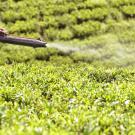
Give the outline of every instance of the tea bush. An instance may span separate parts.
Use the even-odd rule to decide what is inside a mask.
[[[38,3],[33,0],[25,1],[26,0],[20,1],[7,0],[1,2],[0,11],[0,26],[5,25],[11,34],[12,33],[18,35],[24,31],[24,35],[26,32],[26,36],[32,32],[33,32],[40,37],[46,38],[48,33],[45,31],[51,31],[52,29],[59,29],[60,33],[62,33],[67,30],[67,33],[72,33],[72,28],[78,25],[79,25],[83,27],[86,27],[82,25],[85,24],[90,27],[90,28],[86,30],[89,31],[86,33],[91,33],[96,36],[97,33],[95,28],[95,31],[91,31],[91,27],[89,25],[93,20],[98,22],[98,24],[103,23],[108,26],[108,21],[113,20],[115,24],[116,23],[121,23],[124,21],[128,19],[134,19],[134,4],[135,4],[133,0],[99,0],[88,0],[74,1],[66,0],[62,1],[52,0],[38,0]],[[84,32],[79,36],[74,35],[73,34],[72,39],[70,34],[65,34],[67,38],[62,38],[62,40],[69,41],[69,40],[76,39],[80,39],[87,38],[87,36]],[[53,35],[48,35],[48,40],[53,41],[57,40],[61,40],[61,38],[58,38],[55,34],[52,34]],[[42,28],[42,32],[40,31]]]
[[[135,16],[135,6],[124,6],[123,5],[122,10],[124,13],[125,14],[131,17]]]
[[[0,134],[60,134],[110,134],[134,134],[134,124],[135,119],[134,115],[135,103],[134,105],[135,93],[134,94],[135,87],[134,83],[135,81],[135,73],[134,68],[118,69],[109,69],[93,67],[87,64],[74,64],[51,62],[34,62],[30,64],[5,65],[0,67],[0,104]]]

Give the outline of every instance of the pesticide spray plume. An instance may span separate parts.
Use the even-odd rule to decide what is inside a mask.
[[[59,55],[66,56],[71,56],[69,57],[73,59],[73,61],[81,61],[91,63],[102,63],[108,65],[124,66],[135,65],[135,42],[125,43],[124,42],[120,43],[117,36],[110,34],[106,34],[108,35],[103,35],[89,39],[88,40],[87,44],[82,42],[81,44],[71,43],[73,44],[67,43],[50,43],[46,44],[45,42],[38,40],[31,39],[25,38],[21,38],[9,36],[8,35],[4,36],[0,36],[0,41],[4,43],[9,43],[22,45],[34,47],[34,48],[39,47],[55,48],[56,49],[59,51]]]
[[[110,42],[108,38],[108,41],[105,42],[107,43],[99,47],[100,48],[96,47],[94,48],[93,46],[89,45],[81,45],[84,47],[77,47],[70,45],[59,43],[48,43],[47,47],[50,48],[54,48],[58,50],[63,53],[67,54],[73,58],[74,59],[79,60],[77,61],[82,61],[92,63],[105,63],[106,65],[109,64],[113,66],[126,67],[126,66],[135,65],[135,47],[132,47],[135,45],[131,45],[135,43],[126,44],[128,43],[121,43],[117,41],[115,41],[111,39],[110,38]],[[78,58],[75,58],[76,57]]]
[[[64,53],[76,52],[80,51],[80,48],[78,47],[69,46],[59,43],[48,43],[47,47],[49,48],[53,48],[58,49],[58,50],[63,52]]]

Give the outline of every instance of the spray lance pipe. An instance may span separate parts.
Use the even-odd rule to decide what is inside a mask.
[[[40,40],[38,40],[27,38],[23,38],[17,37],[9,36],[5,30],[4,29],[0,29],[0,42],[5,43],[7,43],[19,45],[28,46],[36,48],[39,47],[46,47],[46,45],[47,43]]]

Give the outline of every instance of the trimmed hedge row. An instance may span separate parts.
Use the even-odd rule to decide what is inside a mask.
[[[110,4],[113,6],[118,7],[128,5],[134,5],[135,3],[135,1],[133,0],[109,0]]]
[[[104,33],[108,31],[108,27],[110,27],[110,22],[113,22],[115,24],[119,23],[126,19],[134,19],[135,13],[135,5],[134,7],[135,2],[132,0],[76,0],[64,0],[60,1],[52,0],[38,0],[37,2],[33,0],[26,1],[22,0],[23,1],[17,1],[7,0],[1,2],[0,9],[0,27],[6,26],[10,33],[17,35],[23,35],[30,36],[38,38],[41,36],[51,41],[56,40],[63,40],[82,39],[86,38],[91,35],[97,35],[100,31],[100,33]],[[118,29],[119,30],[123,24],[117,25]],[[115,27],[114,31],[116,31]]]

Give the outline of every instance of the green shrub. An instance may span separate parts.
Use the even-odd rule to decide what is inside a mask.
[[[44,60],[48,61],[49,60],[51,56],[55,55],[56,56],[58,54],[58,50],[50,48],[45,48],[47,49],[41,48],[43,49],[37,48],[35,54],[35,59],[40,60]]]
[[[87,8],[91,8],[100,7],[107,7],[107,1],[105,0],[87,0],[83,2],[85,3]]]
[[[120,34],[118,34],[119,39],[121,43],[130,43],[135,42],[135,32],[131,30],[129,31],[125,31]]]
[[[25,47],[13,46],[11,47],[10,45],[6,45],[8,46],[5,46],[1,48],[1,53],[2,51],[5,55],[6,59],[7,62],[5,62],[10,64],[16,62],[26,62],[31,60],[34,59],[35,55],[35,53],[34,49],[27,47],[29,48]]]
[[[55,56],[55,55],[51,57],[50,58],[50,62],[55,63],[59,65],[60,64],[73,64],[73,62],[71,58],[67,56],[68,57],[59,56]]]
[[[123,20],[123,15],[121,11],[117,8],[110,8],[109,11],[110,13],[108,17],[109,19],[107,20],[110,20],[110,18],[114,20],[119,21]]]
[[[23,32],[27,32],[25,33],[29,32],[36,31],[36,26],[38,26],[38,24],[37,24],[35,19],[31,20],[26,22],[27,21],[16,21],[15,24],[10,25],[9,30],[11,33],[17,32],[21,32],[19,33]]]
[[[77,22],[76,16],[75,15],[65,14],[63,15],[65,16],[57,16],[56,15],[55,20],[58,24],[58,28],[60,29],[64,27],[65,29],[66,26],[70,26],[76,24]]]
[[[98,51],[94,51],[94,48],[92,51],[92,49],[88,51],[86,52],[87,51],[77,52],[72,53],[70,57],[72,58],[74,62],[85,62],[92,63],[94,61],[98,60],[100,57],[100,53],[99,55]]]
[[[2,13],[1,12],[1,17],[3,21],[7,23],[7,22],[11,21],[9,22],[13,22],[18,19],[21,19],[20,15],[18,14],[19,13],[14,11],[10,10],[12,11],[9,10],[7,11],[6,11]]]
[[[103,20],[108,16],[109,12],[107,8],[95,8],[91,10],[89,9],[80,9],[82,10],[72,12],[72,15],[75,16],[76,16],[76,18],[80,21],[85,21],[93,19],[101,21],[99,20]]]
[[[84,44],[86,49],[88,48],[92,48],[96,49],[103,48],[110,45],[110,44],[114,44],[118,42],[118,39],[116,35],[114,34],[102,34],[104,35],[94,36],[93,37],[91,36],[85,40],[84,40],[82,44]]]
[[[58,39],[58,35],[59,31],[58,29],[50,28],[51,29],[46,29],[44,33],[46,34],[48,39],[52,41]]]
[[[120,7],[121,6],[127,5],[131,5],[135,4],[135,1],[133,0],[112,0],[108,1],[110,2],[112,6]]]
[[[66,13],[68,13],[68,6],[59,5],[59,3],[56,7],[54,4],[52,11],[53,9],[53,15],[57,15],[55,16],[59,15],[62,15]]]
[[[128,16],[132,17],[135,16],[135,6],[123,6],[122,9],[123,13]]]
[[[127,30],[131,30],[135,29],[134,21],[130,20],[132,21],[122,21],[118,22],[114,21],[109,21],[107,27],[107,31],[110,32],[114,33],[117,32],[119,33]]]
[[[101,28],[101,24],[99,22],[95,21],[87,21],[89,22],[85,22],[81,24],[77,25],[73,25],[72,28],[74,35],[74,37],[79,38],[85,38],[85,37],[90,35],[94,35],[98,32],[99,32]]]
[[[65,40],[63,41],[67,40],[71,40],[73,37],[73,33],[69,28],[65,28],[65,29],[59,31],[58,34],[58,38],[57,36],[58,40]]]
[[[58,28],[58,22],[57,22],[55,17],[53,16],[46,16],[45,15],[44,20],[45,25],[44,25],[46,29],[51,28],[51,27]]]
[[[8,58],[8,57],[7,53],[1,51],[0,61],[0,65],[3,65],[7,63],[8,65],[9,62],[7,58]]]

